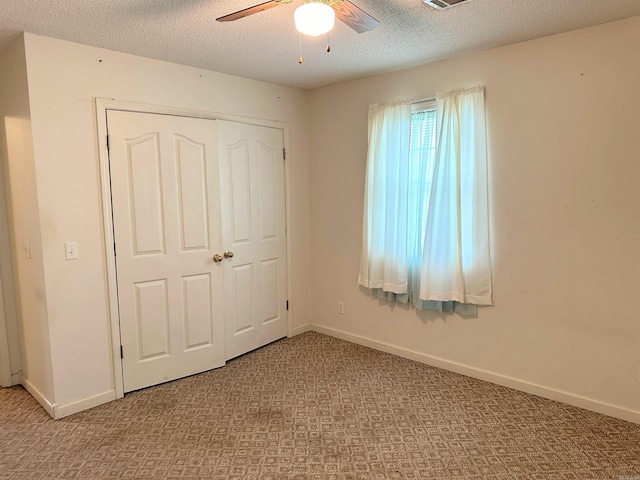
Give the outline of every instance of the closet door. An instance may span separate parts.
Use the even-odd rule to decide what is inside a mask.
[[[286,310],[286,254],[285,195],[283,130],[225,121],[218,121],[223,243],[227,258],[223,261],[225,274],[225,359],[232,358],[286,336],[288,330]]]
[[[116,111],[109,111],[107,115],[118,294],[125,393],[224,365],[224,264],[213,261],[214,255],[222,253],[219,179],[215,121],[166,115]]]

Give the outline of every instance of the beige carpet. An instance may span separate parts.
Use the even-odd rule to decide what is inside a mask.
[[[582,410],[448,372],[315,333],[308,333],[275,343],[230,362],[225,368],[129,394],[124,399],[54,422],[21,387],[0,390],[0,478],[159,479],[541,479],[640,480],[640,426]]]

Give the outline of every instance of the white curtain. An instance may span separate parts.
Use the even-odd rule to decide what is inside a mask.
[[[369,129],[365,202],[359,284],[373,290],[373,295],[391,302],[412,303],[416,308],[475,315],[475,305],[492,305],[488,218],[486,127],[484,105],[484,86],[437,95],[435,110],[413,113],[409,102],[387,105],[371,105],[369,112]]]
[[[489,241],[487,177],[487,155],[484,86],[470,89],[457,90],[436,96],[436,147],[432,185],[429,194],[420,283],[420,300],[453,301],[465,304],[492,305],[492,294]]]
[[[408,289],[407,229],[408,215],[408,195],[409,142],[411,123],[411,107],[409,102],[390,105],[371,105],[369,111],[369,127],[367,169],[363,223],[362,249],[359,278],[359,284],[368,288],[399,294],[407,293]]]

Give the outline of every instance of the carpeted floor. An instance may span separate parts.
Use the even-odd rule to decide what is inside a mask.
[[[312,332],[269,345],[230,362],[224,368],[126,395],[123,399],[54,422],[23,388],[0,389],[0,478],[103,479],[432,479],[545,479],[640,480],[640,425],[635,425],[417,363]]]

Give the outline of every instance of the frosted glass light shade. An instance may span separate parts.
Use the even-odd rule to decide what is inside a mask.
[[[333,28],[335,21],[335,11],[327,4],[322,2],[312,1],[299,6],[294,13],[294,18],[296,29],[301,33],[312,36],[317,36],[328,32]]]

